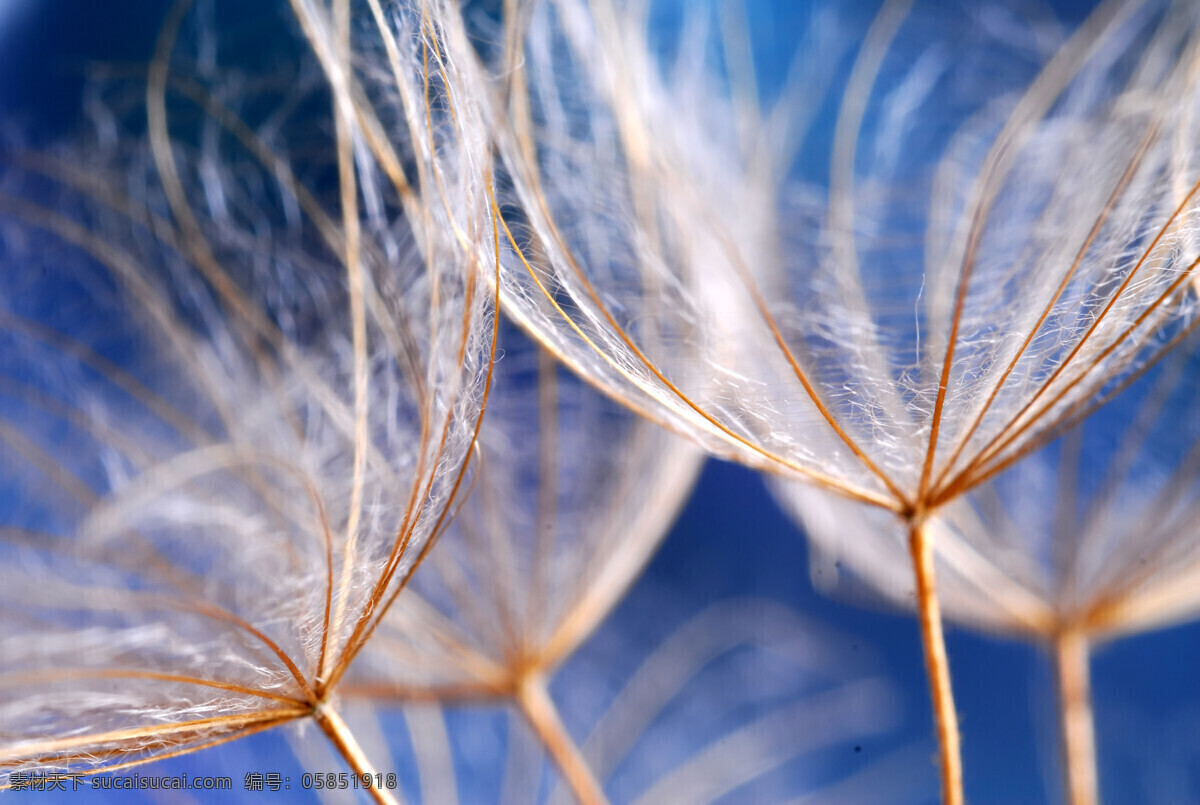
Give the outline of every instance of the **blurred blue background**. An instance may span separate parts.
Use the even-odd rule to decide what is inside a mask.
[[[783,601],[858,639],[902,691],[902,712],[897,730],[850,747],[835,762],[847,770],[868,769],[896,751],[916,746],[916,775],[929,803],[936,801],[935,749],[918,633],[914,619],[903,614],[862,610],[818,596],[810,587],[807,551],[802,535],[778,509],[755,474],[738,467],[710,461],[692,499],[642,580],[605,626],[572,663],[604,663],[604,651],[624,634],[646,629],[646,612],[669,598],[679,616],[728,597],[754,594]],[[1200,626],[1186,626],[1123,640],[1097,650],[1092,664],[1102,791],[1107,803],[1200,803]],[[159,0],[0,0],[0,134],[36,144],[46,144],[78,124],[82,87],[89,66],[98,63],[145,63],[167,5]],[[1035,647],[951,628],[947,640],[963,733],[968,800],[975,805],[1062,802],[1053,672],[1043,653]],[[237,790],[246,769],[273,769],[297,778],[302,770],[281,738],[268,734],[206,753],[143,768],[142,773],[232,774]],[[1077,23],[1090,3],[1057,3],[1055,9],[1068,26]],[[299,801],[295,790],[288,794],[255,793],[253,801]],[[51,801],[53,795],[7,793],[4,799]],[[112,801],[135,802],[135,798],[112,793]],[[793,7],[787,0],[774,0],[782,10]],[[786,27],[777,36],[786,45]],[[863,4],[866,15],[875,4]]]

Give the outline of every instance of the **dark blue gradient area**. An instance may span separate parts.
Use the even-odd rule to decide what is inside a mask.
[[[60,134],[78,122],[84,84],[90,70],[103,63],[113,65],[145,65],[153,53],[154,41],[168,5],[159,0],[124,0],[116,5],[98,0],[8,0],[0,9],[0,107],[3,125],[37,143]]]
[[[860,608],[818,595],[813,589],[805,537],[778,507],[754,472],[710,460],[691,499],[652,564],[613,615],[565,668],[607,666],[617,678],[635,669],[609,653],[630,640],[651,641],[708,604],[743,596],[762,596],[796,608],[864,657],[864,663],[893,680],[898,695],[895,729],[831,751],[821,759],[829,779],[854,774],[897,774],[906,790],[924,793],[904,801],[937,802],[936,749],[917,623],[906,613]],[[1200,803],[1200,626],[1185,625],[1097,647],[1092,665],[1101,789],[1105,803]],[[84,81],[96,66],[145,68],[168,5],[160,0],[0,0],[0,137],[33,146],[48,144],[81,123]],[[1063,802],[1054,673],[1042,647],[949,627],[948,648],[962,728],[967,795],[971,805],[1019,805]],[[95,789],[87,779],[76,793],[0,793],[3,802],[317,802],[316,792],[302,790],[303,765],[293,754],[283,733],[271,732],[193,755],[140,767],[139,775],[229,775],[233,792],[131,792]],[[287,13],[286,2],[249,23],[232,1],[217,0],[215,16],[217,26],[251,25],[264,32]],[[246,773],[279,772],[291,788],[277,793],[244,791]],[[1078,24],[1091,3],[1052,3],[1065,27]],[[767,40],[774,50],[784,51],[788,38],[783,28]],[[459,783],[464,803],[490,793]],[[761,0],[777,4],[785,21],[799,2]],[[761,6],[750,0],[752,26]],[[480,730],[502,730],[483,718]],[[878,4],[864,3],[864,16],[874,13]],[[0,490],[0,510],[13,503]],[[402,747],[410,736],[401,734],[393,744]],[[877,801],[886,805],[888,786]]]

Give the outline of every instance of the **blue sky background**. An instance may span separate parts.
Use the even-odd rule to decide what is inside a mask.
[[[779,510],[753,472],[710,461],[692,499],[636,589],[574,662],[584,665],[607,662],[604,651],[645,627],[646,615],[670,599],[678,614],[698,610],[708,603],[750,593],[789,603],[835,629],[858,638],[901,691],[902,709],[897,729],[829,761],[846,769],[867,768],[893,751],[914,746],[928,761],[917,772],[932,803],[935,790],[934,749],[918,630],[911,616],[864,610],[818,596],[810,587],[807,552],[802,535]],[[1186,626],[1124,640],[1096,651],[1093,672],[1102,793],[1108,803],[1200,803],[1200,627]],[[153,0],[0,0],[0,136],[46,143],[75,124],[85,68],[95,61],[137,62],[147,60],[166,4]],[[1053,676],[1049,663],[1035,647],[951,628],[948,640],[956,697],[962,721],[968,798],[973,805],[1061,802]],[[144,768],[141,773],[233,774],[237,788],[245,768],[276,769],[298,777],[301,770],[279,737],[268,735],[193,757]],[[1070,3],[1060,9],[1066,20],[1078,20],[1088,4]],[[5,799],[50,801],[53,796],[10,794]],[[285,801],[282,795],[263,794],[250,801]]]

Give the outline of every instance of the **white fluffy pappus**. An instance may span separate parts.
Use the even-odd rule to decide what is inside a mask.
[[[470,459],[490,379],[495,324],[491,293],[481,274],[496,267],[487,151],[462,132],[446,108],[452,91],[446,66],[426,59],[439,36],[420,2],[396,9],[389,41],[406,43],[395,62],[411,93],[390,100],[412,129],[383,148],[378,134],[381,110],[354,82],[341,1],[332,10],[303,6],[292,82],[202,58],[223,50],[181,1],[165,21],[144,90],[144,124],[117,92],[99,114],[96,139],[83,137],[48,154],[6,148],[0,190],[5,259],[0,368],[0,471],[5,475],[0,634],[0,786],[29,770],[113,771],[209,746],[311,716],[355,772],[370,771],[332,703],[338,683],[469,486]],[[199,26],[199,57],[178,55],[176,41],[182,25]]]
[[[504,87],[492,115],[508,183],[502,297],[512,315],[551,350],[601,389],[721,455],[876,507],[879,521],[906,531],[939,730],[947,802],[962,802],[957,730],[937,603],[933,555],[942,549],[938,512],[1087,417],[1118,388],[1184,338],[1195,325],[1196,217],[1200,196],[1192,123],[1200,95],[1196,8],[1187,2],[1107,2],[1069,36],[1010,5],[963,8],[888,1],[871,24],[843,85],[829,146],[827,180],[814,169],[825,131],[805,137],[839,68],[817,16],[777,100],[762,101],[750,32],[735,11],[719,18],[697,5],[674,36],[653,28],[647,5],[547,0],[510,17],[492,80]]]

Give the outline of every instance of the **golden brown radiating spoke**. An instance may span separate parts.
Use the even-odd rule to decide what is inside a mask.
[[[0,469],[26,504],[1,526],[0,641],[0,753],[8,773],[44,766],[88,773],[115,771],[196,750],[311,717],[357,775],[375,773],[333,704],[337,684],[471,485],[466,483],[496,356],[495,294],[500,237],[485,188],[491,183],[488,145],[446,108],[463,86],[454,66],[421,58],[444,33],[434,23],[447,9],[412,0],[392,35],[406,43],[393,60],[413,138],[381,143],[379,112],[354,61],[349,1],[336,0],[331,16],[307,2],[294,5],[301,33],[325,78],[325,87],[260,85],[295,98],[256,98],[255,84],[206,71],[202,80],[172,78],[188,48],[176,45],[191,3],[177,0],[160,32],[144,93],[147,131],[104,145],[81,140],[50,155],[8,152],[1,208],[29,241],[65,255],[46,276],[5,272],[3,328],[21,348],[0,360]],[[284,154],[303,152],[338,179],[335,198],[302,183]],[[326,98],[324,117],[280,117],[266,137],[260,111],[273,103],[305,104],[306,94]],[[172,118],[179,94],[208,117],[214,139]],[[77,294],[59,315],[58,293]],[[410,185],[401,165],[413,166],[420,181]],[[377,802],[394,802],[389,791],[374,788]],[[139,125],[114,114],[118,128]]]
[[[806,210],[792,197],[822,192],[790,179],[798,142],[773,143],[769,103],[760,99],[745,34],[734,31],[719,43],[726,60],[714,66],[703,13],[669,45],[637,14],[603,1],[510,2],[494,79],[506,88],[490,117],[512,185],[502,221],[513,259],[503,266],[503,300],[520,325],[595,386],[719,454],[883,510],[853,519],[881,535],[852,537],[887,549],[853,551],[867,576],[912,589],[889,568],[901,545],[910,544],[943,757],[946,801],[962,801],[958,740],[932,571],[953,585],[990,580],[987,601],[1005,598],[1004,613],[1034,632],[1054,623],[1054,607],[1021,575],[997,564],[995,546],[953,544],[959,500],[1080,421],[1147,370],[1195,326],[1192,277],[1198,256],[1192,236],[1199,188],[1186,135],[1196,101],[1200,19],[1189,4],[1104,3],[1052,53],[1021,54],[1029,61],[1005,73],[996,54],[1013,46],[982,41],[957,63],[938,53],[947,81],[915,71],[907,82],[876,81],[898,64],[921,63],[901,33],[955,24],[899,2],[884,4],[850,71],[835,128],[826,225],[787,219]],[[924,110],[938,126],[963,125],[944,148],[945,166],[913,167],[900,158],[911,132],[914,154],[944,149],[921,139]],[[948,85],[1018,74],[1031,64],[1024,85],[1004,85],[1015,101],[955,97]],[[895,246],[894,227],[926,226],[925,253],[916,257]],[[935,182],[930,210],[922,220],[912,213],[914,193],[895,178],[909,176],[917,189],[928,175]],[[812,504],[820,495],[805,495],[793,508],[843,510],[852,504]],[[794,109],[798,90],[788,90],[779,104]],[[805,75],[795,86],[823,86],[827,81]]]
[[[44,155],[6,148],[0,208],[15,270],[0,275],[0,336],[16,347],[0,357],[0,473],[18,504],[0,528],[0,671],[1,755],[11,770],[54,764],[89,772],[122,769],[309,717],[356,775],[380,769],[336,707],[340,692],[425,704],[500,699],[520,711],[580,802],[604,803],[606,778],[568,731],[546,686],[634,583],[687,494],[701,461],[693,446],[765,471],[822,551],[847,557],[847,570],[917,611],[938,737],[944,802],[964,802],[961,751],[941,616],[1042,638],[1056,652],[1070,793],[1078,805],[1097,801],[1087,655],[1096,640],[1195,614],[1196,453],[1179,388],[1156,394],[1135,427],[1115,460],[1087,442],[1040,450],[1155,373],[1197,326],[1199,151],[1190,135],[1200,99],[1200,7],[1185,0],[1105,0],[1073,34],[1017,18],[988,27],[975,10],[888,0],[860,37],[839,24],[798,32],[787,87],[761,75],[751,15],[688,6],[675,30],[642,5],[598,0],[504,0],[499,27],[480,31],[453,0],[288,0],[301,52],[276,76],[207,61],[213,41],[192,42],[192,0],[174,0],[145,74],[96,89],[103,131]],[[694,792],[727,792],[715,745],[648,790],[652,798],[694,773]],[[1046,460],[1062,496],[1052,507],[1024,472]],[[749,724],[722,745],[746,757],[757,751]],[[499,304],[536,344],[499,332]],[[429,748],[422,768],[452,768],[449,749]],[[862,42],[852,65],[825,38]],[[1108,470],[1095,498],[1081,466]],[[139,82],[140,121],[119,86]],[[828,181],[814,157],[828,139]]]
[[[646,563],[688,493],[701,461],[698,452],[652,424],[637,419],[561,370],[547,353],[513,334],[498,346],[505,356],[489,404],[488,425],[481,431],[474,491],[428,556],[423,552],[412,595],[397,597],[395,608],[366,647],[359,672],[351,671],[344,688],[348,695],[382,697],[397,703],[430,702],[453,704],[474,700],[507,701],[526,716],[581,801],[603,801],[603,793],[562,726],[545,688],[546,680],[607,615]]]

